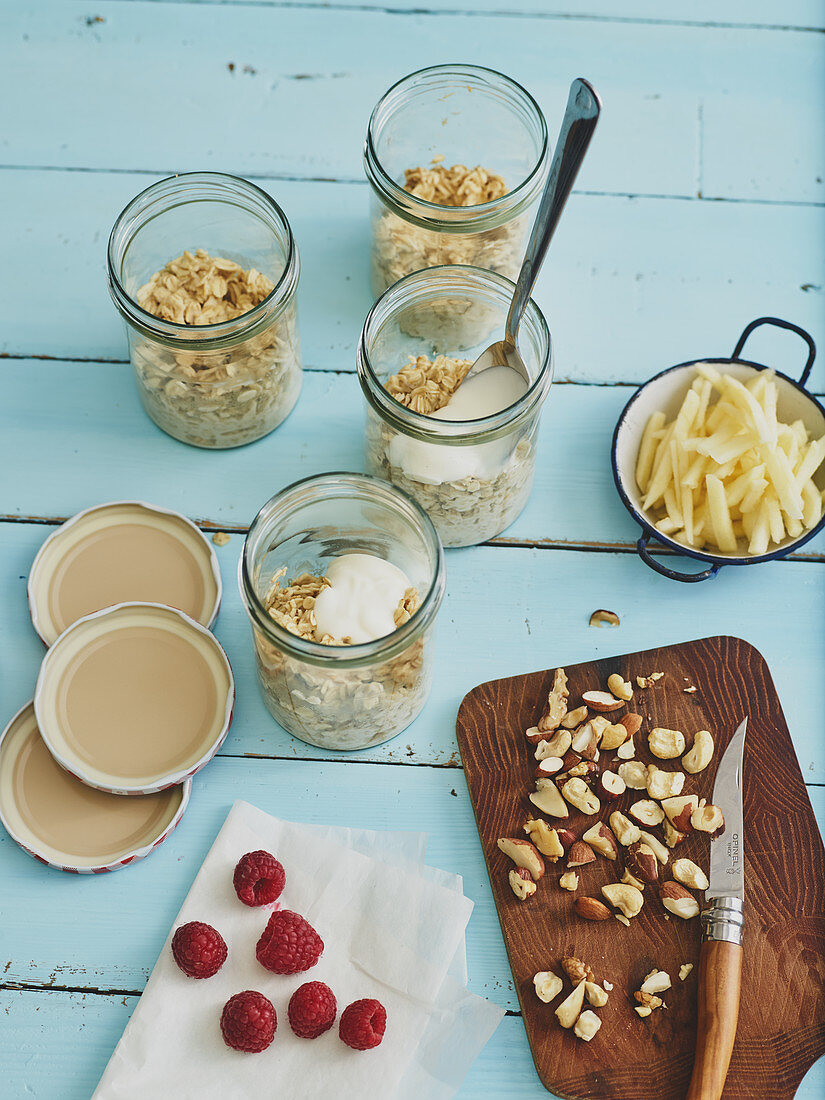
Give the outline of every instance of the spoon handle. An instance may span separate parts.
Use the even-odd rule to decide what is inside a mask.
[[[556,145],[546,185],[541,198],[505,326],[505,341],[514,344],[517,331],[535,281],[595,129],[601,107],[599,97],[589,83],[578,77],[572,83],[566,108]]]

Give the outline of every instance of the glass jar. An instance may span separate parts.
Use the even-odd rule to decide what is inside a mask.
[[[298,252],[288,221],[279,206],[261,189],[241,178],[215,173],[192,173],[167,178],[147,188],[128,204],[114,224],[108,247],[108,282],[113,301],[126,322],[130,356],[142,406],[154,422],[164,431],[183,442],[207,448],[233,447],[256,440],[274,430],[293,409],[300,391],[302,375],[295,296],[300,272]],[[139,290],[169,262],[198,249],[264,274],[275,287],[258,304],[234,319],[203,325],[178,323],[160,318],[140,307]]]
[[[531,385],[512,405],[492,415],[474,420],[454,421],[433,418],[404,406],[385,390],[385,379],[401,370],[410,357],[446,355],[474,361],[492,340],[501,338],[515,284],[502,276],[463,266],[448,266],[415,273],[396,283],[375,303],[365,322],[357,351],[357,370],[366,406],[365,458],[367,472],[388,480],[414,498],[428,514],[446,547],[468,546],[490,539],[508,527],[522,511],[531,492],[536,460],[536,439],[542,406],[551,386],[553,367],[551,339],[545,319],[533,300],[528,303],[519,331],[519,348],[530,375]]]
[[[298,481],[267,501],[250,527],[239,565],[239,584],[252,629],[260,686],[266,706],[284,728],[304,741],[329,750],[353,750],[373,746],[396,736],[417,717],[430,693],[433,672],[433,626],[445,591],[444,552],[431,522],[415,502],[386,483],[359,473],[330,473]],[[307,573],[323,577],[333,559],[345,553],[365,553],[381,557],[403,570],[418,593],[419,605],[407,622],[385,637],[356,645],[329,645],[293,635],[268,614],[268,599],[280,575],[286,583]]]
[[[473,65],[450,64],[423,69],[400,80],[378,102],[369,120],[364,153],[365,172],[371,187],[371,281],[375,298],[402,276],[421,269],[448,264],[474,265],[515,278],[521,263],[533,206],[542,189],[548,165],[547,124],[537,103],[522,86],[499,72]],[[418,198],[404,189],[405,170],[434,165],[480,167],[501,176],[508,190],[502,197],[470,206],[448,206]]]

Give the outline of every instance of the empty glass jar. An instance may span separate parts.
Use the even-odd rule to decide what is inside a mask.
[[[141,402],[148,415],[165,432],[186,443],[209,448],[234,447],[260,438],[275,429],[291,411],[300,393],[302,371],[295,297],[301,268],[296,245],[284,212],[263,190],[240,178],[216,173],[193,173],[167,178],[147,188],[128,204],[115,223],[108,246],[108,279],[111,296],[126,323],[130,356]],[[184,302],[176,275],[163,271],[170,262],[195,282],[202,297],[226,292],[227,274],[245,288],[247,275],[261,300],[237,317],[213,323],[182,323]],[[164,319],[143,306],[151,280],[176,309],[177,320]],[[211,298],[211,316],[227,313],[224,302]]]
[[[359,749],[381,743],[397,735],[419,714],[429,694],[433,672],[433,627],[445,590],[444,554],[430,519],[415,502],[386,482],[360,474],[332,473],[302,480],[283,490],[264,505],[249,529],[239,567],[240,592],[251,624],[261,690],[268,709],[284,728],[302,740],[329,750]],[[293,634],[274,619],[269,611],[275,585],[308,575],[323,577],[334,559],[347,553],[364,553],[383,558],[404,571],[418,595],[418,606],[408,621],[383,638],[355,645],[326,644]]]
[[[533,207],[543,185],[548,163],[547,125],[538,104],[520,84],[498,72],[474,65],[450,64],[423,69],[400,80],[380,99],[369,120],[364,153],[365,172],[371,187],[371,281],[376,297],[402,276],[421,269],[448,264],[474,265],[515,278],[521,263]],[[465,166],[471,173],[463,180],[461,200],[473,205],[444,205],[423,185],[416,195],[405,189],[407,170],[431,168]],[[507,192],[487,200],[472,170],[477,167],[502,179]]]

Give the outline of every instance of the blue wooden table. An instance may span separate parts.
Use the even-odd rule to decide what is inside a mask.
[[[766,312],[800,323],[825,347],[825,38],[822,0],[700,0],[680,5],[641,0],[423,0],[426,11],[399,0],[143,2],[139,0],[7,0],[0,12],[0,223],[4,274],[0,305],[0,608],[0,697],[3,723],[30,696],[43,650],[28,621],[24,582],[35,551],[54,525],[84,506],[115,498],[142,498],[181,510],[231,540],[218,550],[227,593],[216,631],[235,668],[239,693],[236,721],[220,756],[195,781],[191,806],[174,836],[145,862],[115,875],[77,878],[46,870],[0,834],[0,1097],[82,1100],[90,1095],[142,988],[172,919],[231,802],[240,796],[285,819],[430,831],[429,862],[461,874],[476,907],[467,932],[471,989],[507,1007],[509,1013],[467,1079],[461,1097],[542,1097],[521,1024],[456,748],[453,723],[462,694],[484,679],[717,633],[737,633],[761,649],[772,668],[815,808],[825,818],[825,634],[822,628],[825,536],[785,562],[727,572],[704,586],[676,585],[649,572],[632,551],[637,532],[615,496],[608,463],[609,435],[633,385],[673,362],[728,354],[745,323]],[[413,68],[456,59],[509,71],[535,94],[555,131],[571,77],[588,76],[604,97],[603,119],[536,293],[556,339],[557,377],[544,416],[536,486],[529,506],[512,528],[487,546],[448,553],[448,595],[439,620],[440,669],[429,705],[414,725],[393,743],[349,756],[313,750],[276,727],[257,695],[248,629],[234,583],[243,532],[261,503],[289,481],[327,469],[362,469],[362,416],[353,349],[369,304],[367,197],[359,155],[369,109],[390,83]],[[157,177],[198,168],[232,172],[259,181],[287,211],[302,251],[301,324],[307,374],[298,408],[277,433],[238,452],[190,450],[157,430],[137,405],[121,326],[106,292],[104,253],[108,230],[125,201]],[[803,360],[793,336],[762,333],[751,356],[796,374]],[[811,1100],[825,1091],[825,1064],[810,1072],[797,1096]],[[589,628],[589,614],[600,606],[620,613],[619,630]],[[825,367],[816,365],[813,389],[825,392]]]

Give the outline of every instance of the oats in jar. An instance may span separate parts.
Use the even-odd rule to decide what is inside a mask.
[[[526,503],[532,483],[535,455],[534,426],[523,432],[516,432],[485,442],[427,442],[395,430],[369,410],[367,428],[367,468],[410,494],[428,512],[445,546],[471,545],[497,534],[515,519]],[[514,405],[527,389],[524,379],[509,367],[494,367],[467,378],[473,362],[441,355],[434,360],[422,355],[412,358],[398,373],[389,377],[384,385],[388,393],[406,407],[436,420],[457,422],[481,419]]]
[[[136,334],[132,340],[132,357],[142,404],[154,421],[171,436],[202,447],[231,447],[255,440],[278,426],[295,405],[301,385],[301,365],[294,300],[268,323],[256,324],[247,337],[236,335],[217,350],[205,343],[202,348],[176,348]],[[260,305],[275,289],[270,278],[253,268],[245,269],[234,261],[198,249],[171,260],[136,291],[139,307],[159,319],[195,329],[239,319]]]

